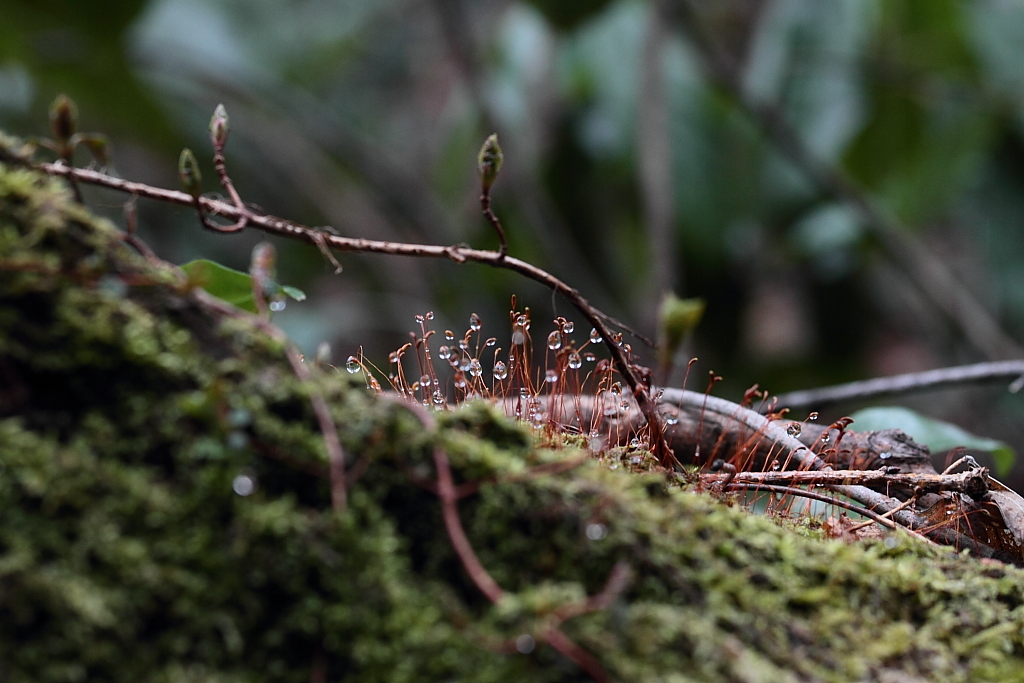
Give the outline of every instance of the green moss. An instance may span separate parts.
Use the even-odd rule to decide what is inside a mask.
[[[277,345],[244,319],[222,320],[192,300],[172,269],[147,262],[124,245],[113,226],[88,216],[57,183],[9,168],[0,172],[0,678],[8,682],[134,681],[309,681],[314,667],[326,667],[328,680],[405,681],[586,680],[580,669],[540,641],[557,608],[600,592],[616,562],[628,563],[633,578],[608,608],[570,618],[561,627],[619,681],[836,681],[869,680],[1024,681],[1024,571],[986,564],[901,537],[893,548],[822,541],[700,495],[671,489],[656,475],[626,473],[591,461],[553,476],[531,470],[581,451],[537,448],[530,433],[480,403],[437,417],[438,428],[428,431],[407,407],[366,393],[343,373],[314,378],[330,402],[355,480],[345,514],[331,512],[324,449],[309,402],[311,388],[297,382]],[[448,540],[437,497],[430,490],[437,447],[449,456],[458,483],[480,482],[458,505],[462,522],[480,560],[507,593],[497,605],[488,604],[466,575]],[[520,655],[511,644],[525,633],[539,641],[534,651]],[[248,497],[232,492],[240,474],[258,484]]]

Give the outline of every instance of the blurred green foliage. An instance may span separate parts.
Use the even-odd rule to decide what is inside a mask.
[[[0,127],[24,135],[45,133],[47,104],[61,91],[77,100],[85,129],[106,132],[113,141],[114,167],[121,175],[173,186],[174,156],[184,144],[198,150],[207,192],[215,190],[205,126],[216,104],[224,102],[233,120],[227,163],[245,200],[310,225],[330,224],[348,236],[497,246],[476,202],[475,154],[487,134],[500,133],[506,162],[492,199],[509,235],[510,252],[562,276],[603,309],[653,337],[662,289],[707,301],[707,310],[688,351],[701,359],[695,371],[723,374],[722,392],[734,396],[755,381],[774,392],[844,380],[984,359],[876,240],[853,208],[819,191],[734,96],[709,79],[707,48],[693,38],[696,29],[738,70],[738,86],[751,102],[776,107],[817,162],[847,174],[950,269],[1012,335],[1024,337],[1024,65],[1024,7],[1005,2],[746,0],[678,5],[658,0],[610,0],[595,3],[348,0],[335,3],[213,0],[71,3],[0,0]],[[510,293],[535,310],[534,320],[571,314],[566,304],[513,276],[472,266],[347,255],[339,277],[313,247],[279,244],[281,277],[311,293],[309,301],[284,310],[280,321],[308,352],[327,339],[341,358],[361,347],[378,360],[405,341],[415,314],[434,310],[440,327],[460,330],[473,311],[502,338]],[[140,232],[159,254],[178,263],[203,257],[242,269],[258,236],[227,237],[202,233],[192,214],[141,204]],[[992,393],[965,398],[946,393],[913,406],[1024,448],[1024,403]],[[90,204],[118,218],[120,197],[91,191]],[[665,150],[668,178],[643,173],[643,163]],[[656,206],[668,206],[668,237],[656,239]],[[653,201],[661,180],[671,196]]]

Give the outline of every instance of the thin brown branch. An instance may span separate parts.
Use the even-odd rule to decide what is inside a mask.
[[[688,410],[713,413],[747,429],[773,445],[775,457],[781,461],[791,460],[791,469],[813,470],[820,472],[833,470],[817,454],[793,436],[789,435],[782,425],[754,411],[727,400],[689,391],[669,388],[663,391],[660,401],[666,405]],[[958,548],[974,547],[978,555],[988,557],[996,555],[997,551],[960,533],[954,528],[947,525],[938,526],[930,525],[927,519],[907,509],[894,510],[902,505],[900,501],[864,486],[852,485],[832,485],[833,491],[858,503],[878,514],[892,511],[892,519],[904,528],[911,530],[927,529],[924,533],[932,540]]]
[[[674,462],[671,450],[665,441],[663,426],[658,419],[656,404],[631,364],[623,346],[617,343],[605,321],[609,319],[575,289],[546,271],[527,262],[492,251],[479,250],[457,245],[445,246],[403,243],[347,237],[330,234],[274,216],[255,212],[243,205],[239,206],[207,197],[194,198],[185,192],[153,187],[146,184],[119,179],[97,171],[71,168],[59,164],[41,163],[35,167],[51,175],[74,178],[82,182],[98,185],[159,201],[197,207],[201,211],[237,220],[244,217],[248,225],[279,236],[304,241],[318,247],[324,244],[338,251],[449,259],[459,263],[469,261],[511,270],[542,284],[565,297],[601,335],[616,367],[627,383],[651,429],[651,441],[664,465]],[[235,230],[234,225],[223,228],[204,222],[207,228],[220,231]]]
[[[480,202],[483,213],[496,232],[499,242],[499,246],[498,257],[499,261],[504,259],[508,251],[506,235],[500,221],[494,213],[491,207],[491,200],[489,191],[484,191],[480,197]]]
[[[818,485],[832,487],[841,485],[876,486],[889,485],[912,489],[921,493],[947,491],[954,491],[967,494],[976,500],[984,496],[988,489],[988,468],[977,468],[962,473],[950,475],[905,474],[889,472],[884,469],[874,470],[781,471],[777,472],[743,472],[720,474],[704,474],[701,478],[702,482],[710,483],[729,480],[735,483],[797,486]]]
[[[767,492],[776,494],[801,497],[822,502],[839,507],[864,516],[888,528],[895,530],[900,529],[930,544],[936,544],[931,539],[918,532],[894,522],[890,519],[874,511],[839,498],[822,493],[794,487],[770,485],[763,485],[752,483],[735,482],[726,486],[727,490],[747,490],[757,492]]]
[[[800,408],[816,408],[842,402],[868,399],[886,395],[904,394],[966,384],[1000,381],[1016,381],[1024,377],[1024,361],[1012,360],[980,363],[962,366],[949,367],[853,382],[828,387],[790,392],[776,396],[779,407]]]

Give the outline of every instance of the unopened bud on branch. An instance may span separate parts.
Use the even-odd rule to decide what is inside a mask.
[[[478,155],[478,167],[482,192],[488,194],[501,168],[503,161],[503,154],[498,142],[497,134],[491,134],[485,141]]]
[[[700,298],[681,299],[669,291],[663,296],[659,309],[658,320],[658,357],[663,367],[668,366],[671,362],[688,333],[698,326],[705,309],[705,302]]]
[[[197,200],[200,196],[201,174],[195,156],[189,148],[184,148],[181,153],[179,159],[178,171],[181,184],[184,190]]]
[[[52,132],[56,140],[61,143],[66,143],[76,132],[78,115],[77,108],[74,102],[64,94],[59,94],[51,104],[49,112]]]
[[[225,146],[229,131],[229,118],[223,104],[218,104],[210,120],[209,129],[211,140],[215,148],[219,150]]]

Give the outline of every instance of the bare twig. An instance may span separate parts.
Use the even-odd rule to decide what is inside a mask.
[[[492,251],[479,250],[457,245],[447,246],[413,244],[345,237],[330,234],[268,214],[258,213],[243,205],[239,206],[207,197],[196,198],[185,192],[159,188],[110,176],[98,171],[70,168],[61,164],[41,163],[34,167],[51,175],[63,177],[71,176],[82,182],[98,185],[159,201],[196,207],[200,210],[233,219],[245,218],[248,226],[257,227],[266,232],[319,246],[323,244],[339,251],[450,259],[458,263],[470,261],[514,271],[563,295],[601,335],[616,367],[627,383],[651,429],[651,441],[663,463],[667,465],[674,461],[664,437],[664,429],[658,418],[655,403],[629,361],[626,351],[618,344],[606,323],[609,318],[595,307],[577,290],[544,270],[524,261]],[[210,224],[208,228],[223,231],[220,227]]]
[[[820,407],[846,401],[862,400],[884,395],[903,394],[964,384],[1011,380],[1015,383],[1024,376],[1024,361],[1014,360],[980,363],[976,364],[943,368],[860,381],[815,389],[796,391],[776,396],[779,407],[799,408]]]
[[[918,532],[896,523],[889,518],[864,507],[859,506],[842,499],[813,491],[792,487],[737,482],[729,485],[726,489],[747,490],[758,492],[768,492],[783,495],[795,496],[819,501],[851,511],[869,518],[875,522],[894,530],[900,529],[934,546],[935,542]],[[885,514],[891,514],[891,511]]]
[[[492,210],[491,205],[490,191],[488,190],[482,193],[480,197],[480,201],[482,212],[494,229],[499,239],[499,246],[498,259],[502,261],[507,253],[507,239],[503,228],[499,220]]]
[[[733,483],[801,486],[818,485],[833,487],[839,485],[873,486],[888,485],[910,488],[921,493],[945,491],[954,491],[968,494],[977,501],[988,491],[988,468],[977,468],[959,474],[949,475],[906,474],[889,472],[884,469],[872,470],[781,471],[777,472],[742,472],[723,474],[704,474],[701,481],[710,483],[728,479]]]
[[[766,441],[773,444],[776,459],[792,461],[793,469],[814,470],[819,472],[832,470],[817,454],[791,435],[779,424],[758,413],[727,400],[694,392],[670,388],[663,391],[660,401],[665,404],[696,411],[713,412],[746,427]],[[911,530],[928,529],[924,533],[932,540],[955,547],[974,547],[978,555],[989,558],[997,553],[994,549],[962,534],[948,525],[936,526],[930,525],[927,519],[907,509],[894,510],[900,506],[902,502],[864,486],[848,485],[833,485],[831,490],[860,504],[877,514],[893,511],[891,517],[903,527]]]

